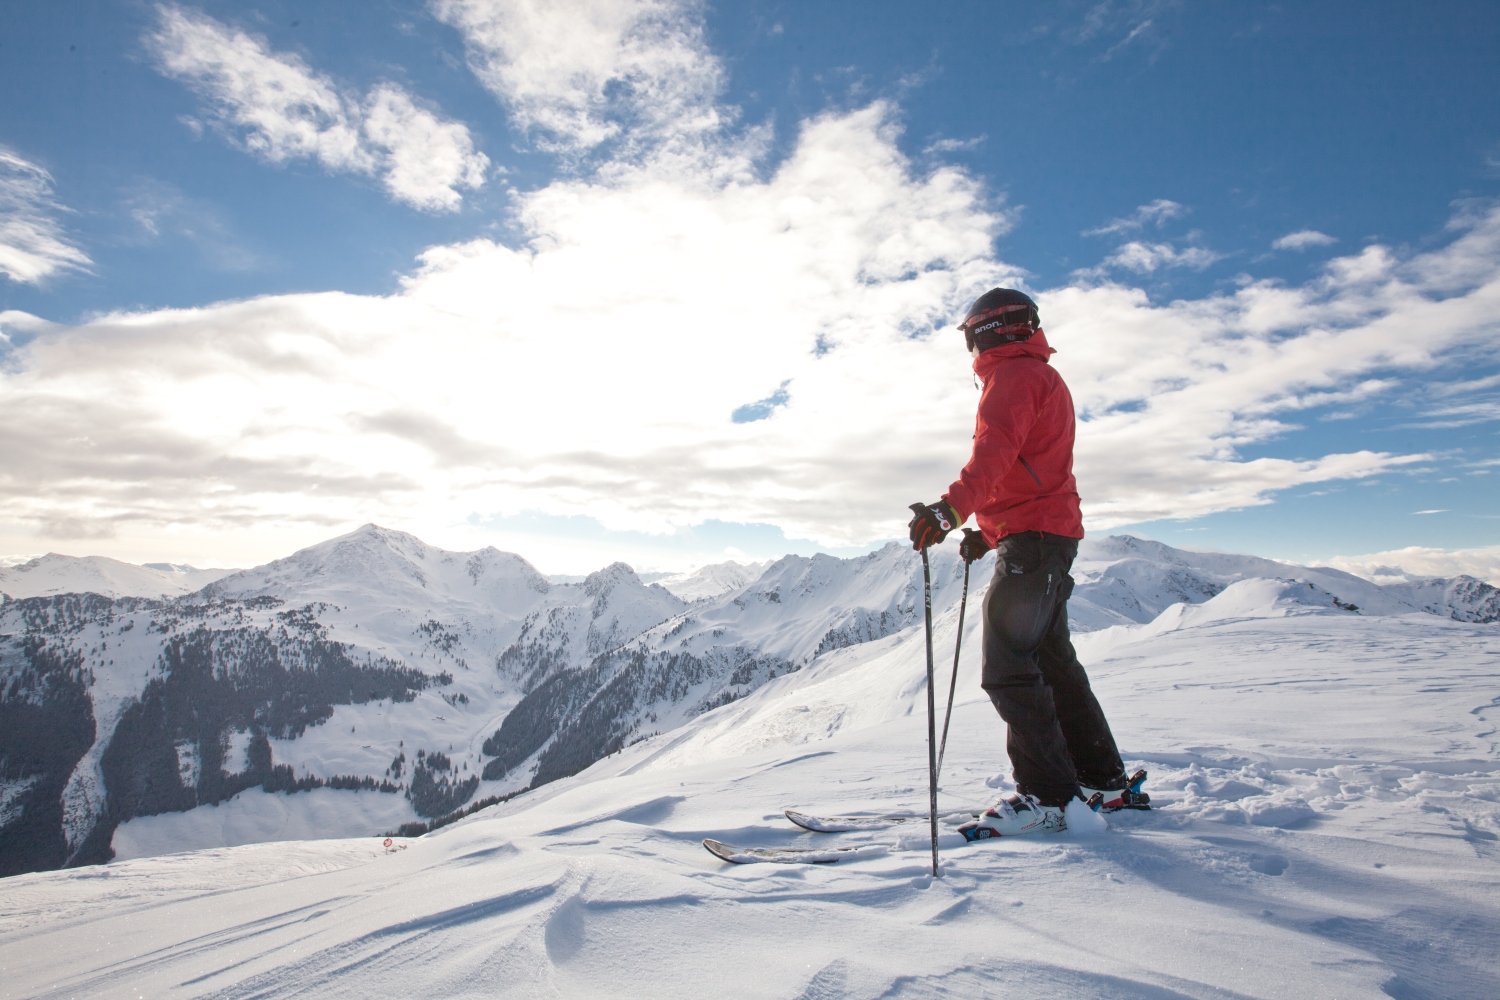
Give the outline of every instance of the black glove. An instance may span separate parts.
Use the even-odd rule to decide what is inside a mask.
[[[919,551],[932,545],[941,543],[947,535],[958,527],[960,523],[954,510],[946,501],[940,501],[927,505],[917,503],[909,506],[915,515],[908,525],[914,550]]]
[[[962,539],[959,545],[959,554],[966,563],[971,563],[983,557],[991,548],[981,531],[973,529],[964,529]]]

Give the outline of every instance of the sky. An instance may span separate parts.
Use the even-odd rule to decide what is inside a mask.
[[[818,551],[853,555],[903,535],[908,503],[937,499],[966,459],[978,396],[956,324],[977,294],[1001,284],[1032,293],[1079,414],[1076,468],[1088,530],[1380,573],[1500,573],[1500,213],[1500,6],[1480,3],[820,3],[579,0],[39,4],[2,0],[0,11],[0,219],[0,559],[59,552],[208,565],[254,565],[374,520],[454,550],[495,544],[555,573],[583,573],[620,558],[645,571]]]

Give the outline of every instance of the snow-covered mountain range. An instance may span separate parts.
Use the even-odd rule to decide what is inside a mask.
[[[463,554],[436,549],[409,535],[370,525],[261,567],[219,576],[191,594],[167,598],[121,588],[6,597],[0,605],[0,870],[6,874],[208,846],[276,839],[363,835],[444,816],[469,803],[554,782],[634,744],[703,719],[678,754],[739,745],[723,726],[793,677],[802,685],[884,655],[889,642],[907,641],[921,622],[921,571],[918,556],[896,543],[856,559],[790,556],[761,567],[723,564],[651,585],[618,563],[574,583],[553,583],[519,556],[489,549]],[[1179,625],[1194,606],[1306,609],[1354,617],[1418,614],[1477,624],[1500,620],[1500,591],[1470,577],[1379,586],[1347,574],[1234,555],[1191,553],[1132,537],[1086,540],[1074,571],[1078,583],[1070,608],[1076,630],[1101,634]],[[962,567],[951,544],[933,551],[934,607],[941,622],[951,618],[962,589]],[[58,565],[54,580],[92,581],[105,560]],[[859,719],[830,709],[819,730],[833,733]],[[993,564],[989,557],[971,571],[976,599]],[[111,569],[113,581],[146,579]],[[786,724],[810,732],[806,716]]]
[[[165,563],[137,565],[101,556],[73,557],[51,553],[14,566],[0,566],[0,592],[16,599],[74,593],[91,593],[109,597],[173,597],[191,593],[232,572],[228,569],[199,569],[191,566]]]
[[[1086,631],[1111,625],[1149,622],[1175,603],[1198,604],[1210,599],[1236,583],[1252,579],[1297,580],[1312,584],[1311,593],[1298,598],[1305,603],[1319,603],[1369,615],[1388,615],[1422,611],[1461,621],[1486,622],[1500,621],[1500,590],[1473,577],[1436,578],[1378,584],[1336,569],[1298,566],[1252,556],[1184,551],[1160,543],[1123,536],[1084,540],[1072,574],[1078,582],[1068,608],[1075,630]]]

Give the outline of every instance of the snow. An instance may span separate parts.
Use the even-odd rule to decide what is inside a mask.
[[[1065,811],[1066,827],[1065,834],[1073,839],[1097,837],[1107,832],[1109,828],[1108,821],[1103,814],[1094,812],[1080,799],[1075,799],[1067,804]]]
[[[201,775],[201,759],[196,741],[179,741],[174,747],[177,758],[180,781],[184,787],[196,788]]]
[[[1383,592],[1353,576],[1169,551],[1153,556],[1162,573],[1139,573],[1140,550],[1121,544],[1081,559],[1079,592],[1100,614],[1076,642],[1131,768],[1146,767],[1154,811],[1081,817],[1068,832],[967,845],[953,827],[1006,789],[1003,727],[977,685],[979,616],[970,614],[940,801],[942,878],[932,879],[925,824],[838,834],[803,833],[781,816],[791,806],[831,815],[926,812],[925,671],[921,626],[824,652],[734,701],[562,779],[416,840],[345,839],[225,846],[268,836],[338,836],[352,806],[377,810],[406,800],[374,792],[247,793],[214,809],[134,819],[116,831],[122,858],[109,866],[14,876],[0,887],[0,962],[9,995],[330,996],[913,997],[955,996],[1485,998],[1500,979],[1500,626],[1456,618],[1412,605],[1416,590]],[[816,592],[854,593],[838,563],[780,562],[740,594],[743,615],[715,626],[770,635],[779,611],[795,622],[776,647],[792,657],[815,649],[810,607]],[[725,865],[700,847],[706,836],[740,847],[869,845],[884,852],[831,865]],[[908,577],[874,553],[864,606],[903,608]],[[941,676],[956,633],[952,567],[935,567],[944,580],[936,624]],[[321,731],[364,740],[366,724],[341,710]],[[212,846],[164,857],[123,856]]]
[[[191,593],[233,572],[229,569],[199,569],[189,566],[160,563],[141,566],[101,556],[73,557],[51,553],[12,567],[0,567],[0,592],[16,599],[71,593],[94,593],[113,598],[126,597],[154,598],[173,597]]]
[[[249,754],[252,736],[248,731],[240,730],[231,730],[227,735],[223,768],[228,773],[241,773],[247,771],[251,765]]]
[[[268,793],[253,787],[218,805],[204,806],[186,812],[137,817],[122,824],[116,831],[112,844],[120,860],[259,843],[364,837],[373,832],[391,831],[418,818],[403,795],[368,791],[351,791],[322,788],[296,793]]]

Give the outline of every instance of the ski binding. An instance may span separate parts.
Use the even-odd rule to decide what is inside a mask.
[[[851,816],[847,815],[819,816],[787,808],[785,815],[790,822],[808,831],[822,833],[855,832],[880,830],[910,823],[927,822],[927,815]],[[1119,798],[1106,801],[1102,794],[1097,793],[1089,798],[1088,804],[1093,811],[1109,813],[1124,809],[1150,810],[1150,795],[1140,790],[1147,778],[1146,769],[1138,769],[1128,779],[1127,787],[1119,792]],[[968,813],[976,819],[983,814],[982,810]]]
[[[1147,778],[1147,770],[1138,768],[1127,780],[1127,787],[1119,792],[1119,799],[1111,798],[1104,802],[1101,807],[1096,807],[1096,811],[1113,812],[1125,809],[1142,810],[1150,810],[1150,795],[1140,790]]]

